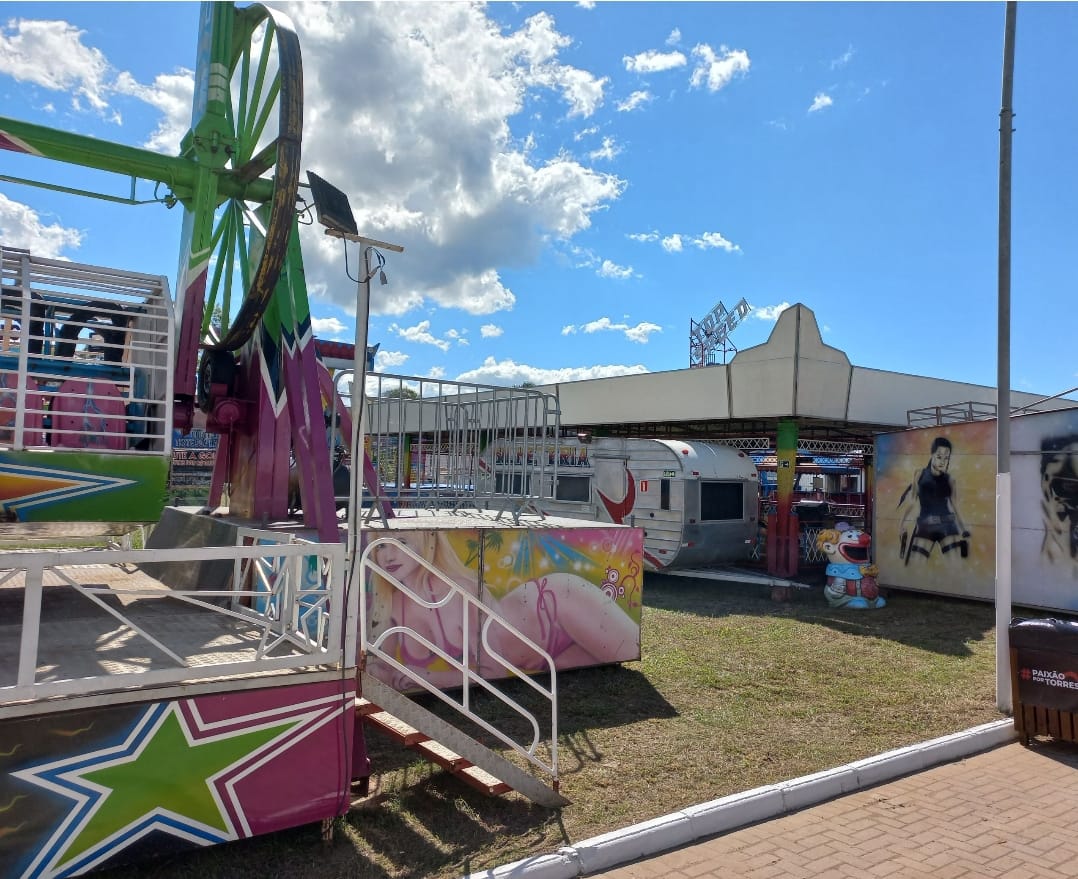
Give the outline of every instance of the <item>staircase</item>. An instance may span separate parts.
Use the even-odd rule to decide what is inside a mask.
[[[471,786],[489,795],[498,795],[515,790],[539,805],[555,810],[571,802],[555,790],[415,702],[363,671],[360,680],[360,695],[356,701],[357,716],[403,745],[450,772]]]

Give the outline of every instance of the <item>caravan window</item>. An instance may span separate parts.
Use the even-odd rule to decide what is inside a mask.
[[[518,496],[524,496],[530,494],[530,479],[526,478],[524,474],[518,473],[509,474],[498,472],[495,475],[495,493],[500,494],[508,494]]]
[[[743,484],[739,482],[714,482],[702,481],[700,485],[700,521],[730,520],[740,520],[744,518]]]
[[[660,482],[660,509],[665,510],[670,510],[670,484],[671,480],[667,479],[662,479]]]
[[[556,499],[560,501],[585,502],[590,501],[590,476],[568,476],[559,474],[557,481],[556,494]]]

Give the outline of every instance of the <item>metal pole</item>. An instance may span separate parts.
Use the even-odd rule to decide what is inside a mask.
[[[355,344],[351,398],[352,437],[351,448],[351,473],[349,497],[346,566],[349,573],[349,583],[358,584],[358,577],[354,577],[361,549],[361,532],[363,490],[365,467],[364,451],[366,426],[364,418],[365,406],[365,387],[367,371],[367,354],[371,280],[373,273],[371,269],[371,253],[375,248],[400,253],[405,249],[401,246],[334,230],[327,230],[327,235],[358,243],[363,252],[362,273],[358,281]]]
[[[348,514],[347,566],[351,574],[357,564],[361,548],[361,529],[364,474],[364,412],[370,294],[370,246],[359,239],[363,253],[362,272],[358,285],[354,358],[350,400],[352,425],[351,462],[351,472]],[[358,577],[350,581],[358,584]]]
[[[1011,188],[1013,115],[1012,104],[1016,16],[1017,2],[1010,0],[1006,5],[1004,54],[1000,119],[999,216],[998,243],[998,317],[997,440],[995,597],[996,619],[996,683],[997,705],[1001,712],[1010,713],[1012,709],[1010,666],[1009,627],[1012,611],[1011,550],[1010,399],[1010,374]]]

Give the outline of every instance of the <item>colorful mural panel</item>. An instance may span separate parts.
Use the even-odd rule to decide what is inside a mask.
[[[1012,575],[1014,600],[1032,605],[1078,612],[1078,408],[1059,412],[1012,419]]]
[[[883,585],[986,599],[993,596],[995,561],[995,421],[942,426],[881,436],[877,439],[877,468],[874,541],[876,560]]]
[[[72,875],[96,868],[113,866],[156,854],[254,836],[338,815],[347,809],[352,760],[354,681],[331,681],[198,696],[191,698],[94,707],[0,721],[0,876],[42,877]]]
[[[989,600],[995,595],[995,566],[996,424],[994,420],[918,429],[877,438],[877,496],[874,539],[881,584]],[[1078,612],[1078,408],[1024,415],[1011,418],[1011,580],[1014,605]]]
[[[559,670],[639,659],[640,653],[640,626],[642,586],[642,533],[636,528],[403,529],[375,534],[401,541],[552,656]],[[438,687],[461,686],[461,675],[437,651],[463,662],[466,650],[470,664],[488,679],[508,676],[506,668],[481,647],[479,612],[470,613],[466,621],[460,597],[445,600],[449,591],[445,583],[397,547],[387,543],[373,549],[374,560],[425,604],[416,601],[377,573],[372,577],[367,598],[371,638],[396,627],[412,629],[420,638],[396,632],[382,646],[392,657]],[[540,657],[496,622],[490,629],[490,645],[509,662],[526,671],[539,671],[543,666]],[[387,665],[370,658],[367,670],[400,690],[414,686]]]

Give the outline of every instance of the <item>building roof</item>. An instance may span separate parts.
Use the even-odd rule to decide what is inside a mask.
[[[908,428],[910,411],[958,405],[972,413],[994,415],[997,393],[994,387],[905,374],[852,365],[846,353],[823,342],[813,311],[802,303],[783,310],[767,342],[738,352],[728,364],[561,383],[540,388],[558,395],[562,428],[591,430],[598,434],[711,438],[773,436],[778,420],[795,418],[801,438],[866,443],[877,433]],[[1011,407],[1041,410],[1074,407],[1076,402],[1011,391]]]

